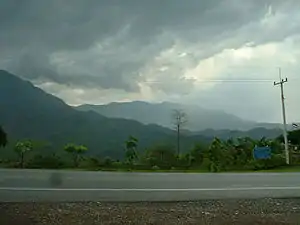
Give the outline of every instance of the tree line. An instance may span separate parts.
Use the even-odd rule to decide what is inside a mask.
[[[259,140],[255,140],[248,137],[244,137],[233,139],[223,140],[216,138],[208,145],[197,143],[187,152],[179,152],[178,145],[155,144],[147,149],[139,149],[139,142],[136,137],[130,136],[124,142],[124,156],[122,160],[117,160],[107,157],[102,158],[89,154],[88,148],[83,145],[72,143],[68,143],[59,151],[49,153],[46,151],[39,151],[31,154],[35,148],[33,140],[20,140],[15,144],[13,149],[16,156],[17,156],[15,161],[5,159],[1,159],[1,165],[6,167],[29,168],[51,168],[55,169],[66,168],[77,168],[95,170],[151,170],[155,171],[160,170],[200,170],[213,172],[247,170],[255,170],[270,169],[286,165],[283,150],[283,145],[280,136],[276,139],[270,139],[262,138]],[[267,159],[255,159],[253,156],[253,149],[257,146],[269,146],[272,151],[271,157]],[[8,144],[7,135],[0,126],[0,147],[4,147]],[[293,137],[293,143],[299,146],[300,136],[298,131],[298,139],[296,133],[290,133]],[[300,163],[300,159],[292,156],[292,163]]]

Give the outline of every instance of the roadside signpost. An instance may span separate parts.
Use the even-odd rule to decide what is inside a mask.
[[[271,157],[271,148],[267,146],[265,147],[255,147],[253,150],[253,155],[254,159],[270,159]]]

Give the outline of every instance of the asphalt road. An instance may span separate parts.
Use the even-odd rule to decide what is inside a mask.
[[[70,171],[40,170],[30,170],[2,169],[0,172],[0,202],[56,201],[54,202],[77,201],[151,201],[184,201],[206,199],[245,198],[277,198],[300,197],[300,173],[231,173],[213,174],[207,173],[201,174],[179,173],[142,173],[100,172]]]

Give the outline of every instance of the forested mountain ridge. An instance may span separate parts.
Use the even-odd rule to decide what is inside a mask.
[[[0,69],[0,123],[8,135],[10,145],[14,140],[27,138],[46,142],[50,145],[49,149],[56,150],[61,150],[66,143],[75,143],[87,146],[90,154],[110,156],[118,159],[124,155],[124,141],[131,135],[135,136],[139,141],[139,149],[143,150],[155,144],[160,143],[175,145],[176,141],[176,135],[174,131],[157,125],[145,125],[139,122],[133,120],[112,118],[108,118],[92,111],[84,112],[76,110],[62,101],[62,100],[36,87],[29,82],[25,81],[14,75]],[[188,132],[183,134],[181,140],[182,150],[188,149],[197,142],[209,143],[215,135],[214,133],[204,132],[196,134]],[[265,129],[259,135],[269,137],[270,131]],[[235,133],[235,136],[247,136],[252,133],[250,132]]]
[[[29,82],[23,80],[16,76],[5,71],[0,70],[0,123],[9,135],[9,138],[14,140],[27,138],[41,140],[51,143],[54,149],[60,148],[67,143],[70,142],[86,145],[89,149],[91,153],[116,157],[120,157],[123,153],[124,142],[130,134],[136,136],[139,140],[139,144],[141,148],[145,148],[157,142],[173,142],[175,135],[173,131],[156,125],[144,125],[134,120],[106,118],[94,112],[81,112],[74,109],[70,106],[66,104],[60,99],[36,87]],[[187,143],[192,143],[191,136],[183,140],[183,144]],[[199,140],[208,139],[198,136]]]

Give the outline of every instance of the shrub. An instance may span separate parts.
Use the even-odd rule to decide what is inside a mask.
[[[150,166],[146,164],[140,163],[138,164],[134,164],[133,168],[137,170],[147,170],[151,169],[151,166]]]
[[[251,160],[245,165],[244,169],[249,170],[259,170],[263,169],[264,166],[262,162],[259,160],[251,159],[253,160]]]
[[[113,164],[113,160],[109,157],[105,157],[104,161],[103,162],[103,166],[106,167],[111,167]]]
[[[299,152],[295,153],[295,152],[291,154],[291,163],[294,165],[299,165],[300,163],[300,153]]]
[[[255,170],[263,170],[272,169],[286,165],[285,164],[285,158],[281,155],[271,155],[273,156],[269,159],[259,159],[255,160],[255,159],[250,160],[245,167],[246,169]]]
[[[26,167],[31,168],[39,168],[54,169],[58,169],[64,167],[64,163],[61,158],[54,154],[52,155],[44,155],[46,156],[40,155],[35,155],[32,159],[27,162]]]
[[[125,167],[125,165],[121,162],[119,162],[115,161],[117,162],[112,162],[111,165],[113,168],[120,169]]]
[[[81,168],[92,169],[96,169],[100,168],[100,160],[98,158],[94,157],[84,157],[86,158],[82,158],[84,159],[80,161],[79,166]]]
[[[156,165],[152,167],[152,170],[159,170],[160,168]]]
[[[212,172],[220,172],[221,171],[219,165],[213,162],[212,161],[209,165],[209,171]]]

